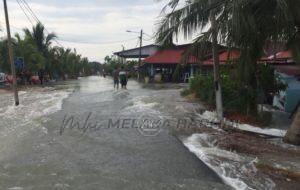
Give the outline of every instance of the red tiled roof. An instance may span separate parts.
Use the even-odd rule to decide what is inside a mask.
[[[283,51],[276,53],[276,60],[274,60],[275,56],[273,55],[272,55],[268,57],[263,57],[257,62],[260,63],[270,63],[280,65],[288,65],[292,63],[294,63],[293,57],[291,51]]]
[[[289,51],[280,51],[282,52],[278,52],[276,55],[276,59],[292,59],[293,57],[291,52]],[[268,59],[273,60],[274,59],[274,55],[272,55],[268,57]]]
[[[155,64],[180,64],[182,60],[182,55],[184,52],[184,48],[180,48],[176,49],[171,49],[161,50],[157,51],[154,55],[150,56],[143,61],[144,63]],[[225,51],[221,52],[219,55],[220,65],[224,65],[225,63],[229,61],[233,61],[237,60],[240,56],[240,51],[236,49],[235,50]],[[276,62],[278,62],[278,64],[283,65],[290,62],[291,59],[292,61],[292,55],[290,51],[281,51],[283,52],[278,52],[276,55]],[[259,63],[263,63],[271,61],[273,61],[274,57],[275,56],[270,56],[268,57],[263,57],[257,62]],[[213,64],[213,59],[211,58],[207,60],[202,62],[202,65],[207,66],[212,66]],[[188,62],[189,63],[194,63],[194,64],[198,63],[197,57],[191,56]],[[286,62],[281,61],[286,59]]]
[[[230,51],[226,51],[222,53],[219,54],[219,56],[220,64],[223,65],[228,61],[232,61],[237,60],[240,56],[240,52],[237,50],[232,50]],[[213,65],[213,58],[210,59],[203,62],[203,65]]]
[[[181,63],[182,57],[183,52],[184,54],[184,49],[169,49],[165,50],[161,50],[157,51],[154,55],[150,56],[143,61],[144,63],[157,64],[177,64]],[[196,63],[197,61],[198,60],[194,57],[191,57],[188,63]]]

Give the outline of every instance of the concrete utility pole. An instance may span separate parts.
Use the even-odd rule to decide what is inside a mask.
[[[142,60],[142,51],[143,39],[143,35],[144,33],[142,29],[141,30],[140,32],[139,32],[127,30],[126,32],[133,33],[140,33],[139,40],[140,38],[140,43],[139,54],[138,69],[138,80],[140,80],[140,68]]]
[[[212,34],[212,48],[214,67],[214,81],[215,85],[216,103],[216,109],[217,115],[219,122],[223,123],[223,108],[222,93],[220,81],[219,64],[219,59],[218,40],[218,34],[216,28],[217,28],[216,17],[216,16],[213,10],[211,10],[210,13],[210,18]],[[210,1],[210,4],[212,4],[212,1]]]
[[[11,66],[11,70],[13,77],[13,83],[12,87],[14,92],[15,105],[18,106],[19,104],[19,100],[17,86],[16,74],[14,60],[12,45],[11,38],[10,28],[9,19],[8,13],[7,4],[6,0],[3,0],[4,6],[5,17],[6,21],[7,35],[8,41],[9,59]]]
[[[140,69],[142,57],[142,51],[143,37],[143,30],[141,30],[140,37],[140,43],[139,56],[138,71],[138,80],[140,80]]]
[[[126,62],[125,58],[121,57],[121,60],[122,64],[125,64]],[[123,44],[122,46],[122,50],[124,53],[125,49],[125,46]]]

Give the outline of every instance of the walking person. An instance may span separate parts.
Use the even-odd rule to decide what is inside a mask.
[[[44,72],[41,68],[38,73],[39,78],[41,86],[42,84],[43,86],[44,78]]]
[[[116,66],[113,72],[114,87],[114,89],[117,89],[118,91],[119,87],[119,70]]]
[[[127,89],[127,79],[128,81],[127,77],[127,73],[125,69],[124,70],[124,66],[122,66],[121,69],[120,73],[119,71],[119,76],[121,84],[122,89]]]
[[[102,71],[103,78],[106,78],[106,73],[104,68]]]

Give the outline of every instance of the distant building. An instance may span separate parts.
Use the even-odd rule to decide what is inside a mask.
[[[125,51],[115,52],[114,55],[115,55],[122,58],[129,59],[139,58],[140,56],[140,48],[132,48],[134,49],[123,50]],[[141,58],[146,58],[152,55],[158,51],[159,47],[160,46],[156,45],[152,44],[152,45],[143,46],[141,52]]]
[[[199,59],[195,56],[191,55],[188,57],[185,56],[186,51],[191,47],[191,44],[186,44],[182,45],[175,45],[172,47],[165,49],[158,50],[156,53],[148,57],[143,61],[142,68],[146,75],[153,79],[157,74],[162,75],[162,82],[171,82],[172,78],[177,66],[181,65],[179,76],[180,78],[180,82],[188,82],[190,78],[196,74],[206,72],[206,70],[211,69],[213,64],[208,63],[207,68],[202,63],[204,61]],[[211,51],[208,51],[204,57],[208,59],[212,58]],[[221,53],[224,51],[225,47],[220,45],[219,48]],[[211,46],[211,42],[207,42],[206,46]]]
[[[186,44],[181,46],[173,46],[175,47],[169,49],[159,50],[154,54],[148,57],[143,61],[142,68],[145,74],[151,78],[155,78],[155,75],[160,74],[162,78],[162,81],[167,82],[171,82],[172,78],[172,76],[177,66],[177,65],[182,64],[183,58],[183,54],[187,48]],[[195,71],[195,69],[198,69],[197,57],[190,56],[190,57],[187,62],[181,70],[180,74],[180,79],[182,82],[187,81],[190,77],[194,75]]]

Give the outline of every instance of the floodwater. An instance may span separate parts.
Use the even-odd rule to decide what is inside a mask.
[[[179,95],[183,86],[173,84],[153,86],[145,88],[140,84],[134,81],[129,81],[128,90],[113,90],[112,78],[104,78],[93,76],[73,81],[69,81],[44,88],[38,87],[19,92],[21,104],[18,108],[13,106],[13,99],[11,94],[1,94],[0,100],[0,189],[21,190],[34,189],[101,189],[105,190],[116,189],[138,190],[143,189],[179,189],[183,190],[204,189],[276,189],[274,182],[266,176],[257,172],[255,165],[257,158],[219,149],[215,144],[216,140],[213,134],[194,134],[188,137],[176,138],[172,132],[172,128],[185,127],[185,119],[203,121],[202,125],[213,128],[216,134],[221,131],[213,122],[214,118],[210,112],[204,112],[204,107],[197,103],[188,102]],[[285,163],[285,166],[300,168],[299,163]],[[274,129],[264,129],[263,132],[274,133]],[[275,139],[273,143],[282,144]]]
[[[169,127],[176,123],[176,117],[197,115],[202,106],[184,101],[180,96],[180,88],[175,86],[165,89],[144,88],[135,81],[129,81],[128,90],[114,90],[111,78],[90,77],[43,88],[34,88],[20,93],[20,107],[14,107],[11,94],[0,95],[0,189],[22,190],[27,189],[128,189],[232,189],[214,171],[192,153],[170,132]],[[171,120],[166,127],[164,121]],[[159,124],[150,121],[157,120]]]

